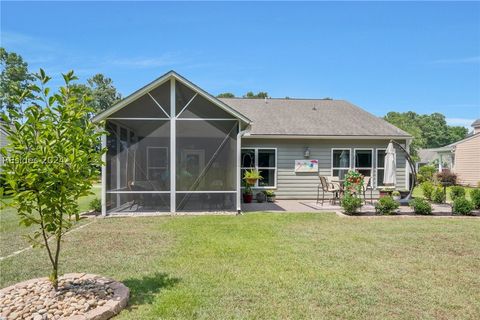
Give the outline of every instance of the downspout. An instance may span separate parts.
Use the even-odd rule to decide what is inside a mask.
[[[237,214],[240,215],[242,214],[241,209],[241,140],[243,136],[248,136],[249,134],[249,127],[245,128],[247,129],[237,132],[237,141],[236,139],[237,146],[237,169],[236,190]]]

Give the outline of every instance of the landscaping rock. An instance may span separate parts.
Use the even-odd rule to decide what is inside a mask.
[[[64,318],[82,320],[92,319],[103,320],[112,317],[125,307],[128,301],[129,289],[122,284],[109,279],[89,274],[67,274],[59,279],[58,291],[55,291],[47,278],[32,279],[0,290],[0,319],[22,319],[45,320]]]

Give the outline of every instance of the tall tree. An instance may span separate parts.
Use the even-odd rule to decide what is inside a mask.
[[[248,91],[243,97],[243,98],[254,99],[264,98],[268,98],[268,93],[266,92],[261,92],[261,91],[256,94],[255,95],[252,91]]]
[[[91,90],[92,100],[90,103],[96,113],[102,112],[107,109],[121,99],[121,94],[117,92],[117,90],[113,84],[112,79],[102,74],[97,74],[87,80],[88,88]]]
[[[0,47],[0,65],[1,69],[0,78],[0,110],[13,109],[20,111],[21,107],[16,101],[21,94],[33,81],[34,77],[28,70],[28,65],[21,56],[13,52],[7,52],[5,48]]]
[[[458,141],[465,138],[469,132],[468,129],[462,126],[449,126],[448,129],[449,140],[452,142]]]
[[[224,92],[226,93],[221,93],[217,95],[217,98],[235,98],[235,95],[234,94],[229,92]]]
[[[417,150],[421,148],[434,148],[444,146],[465,138],[468,132],[466,128],[448,125],[444,115],[439,113],[420,115],[414,112],[410,111],[405,113],[389,112],[384,118],[385,120],[405,131],[411,134],[414,138],[411,146],[412,152],[415,156]]]

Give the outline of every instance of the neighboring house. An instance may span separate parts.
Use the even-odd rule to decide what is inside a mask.
[[[457,176],[458,183],[467,186],[477,186],[480,181],[480,119],[478,119],[472,123],[473,130],[471,134],[464,139],[443,147],[428,149],[423,149],[419,151],[420,161],[416,164],[419,166],[426,164],[431,164],[436,165],[439,171],[446,169],[452,170]]]
[[[171,71],[127,97],[93,119],[95,123],[104,120],[109,135],[104,137],[103,145],[109,148],[105,158],[106,166],[102,168],[102,213],[131,212],[220,211],[241,210],[242,171],[252,168],[258,169],[263,177],[254,188],[256,192],[267,189],[275,190],[278,199],[312,199],[316,197],[319,175],[343,177],[350,168],[372,177],[374,188],[382,184],[385,150],[390,140],[394,139],[407,148],[412,138],[409,134],[346,101],[339,100],[290,99],[217,99],[176,73]],[[409,175],[404,153],[397,149],[397,189],[407,189]]]

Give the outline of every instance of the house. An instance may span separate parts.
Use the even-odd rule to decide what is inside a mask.
[[[421,164],[433,164],[441,171],[447,168],[457,174],[457,180],[459,184],[467,186],[477,186],[480,182],[480,119],[478,119],[472,123],[473,131],[466,138],[446,146],[438,148],[426,149],[420,150],[419,154]]]
[[[102,173],[102,214],[123,212],[230,211],[241,210],[242,171],[252,168],[260,170],[263,179],[257,182],[255,190],[275,189],[278,199],[311,199],[316,197],[319,175],[343,177],[350,168],[372,177],[374,188],[382,185],[385,150],[390,140],[394,139],[408,149],[412,136],[350,103],[342,100],[290,99],[217,99],[175,72],[170,71],[93,118],[94,122],[105,121],[106,134],[102,140],[102,145],[108,148]],[[410,178],[404,153],[397,149],[397,188],[406,189]]]

